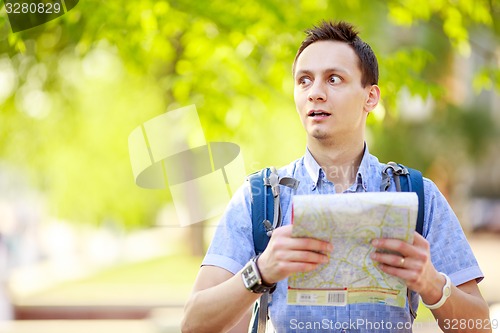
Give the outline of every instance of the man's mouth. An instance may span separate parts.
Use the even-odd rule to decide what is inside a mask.
[[[327,117],[331,115],[330,113],[322,110],[312,110],[307,113],[308,117]]]

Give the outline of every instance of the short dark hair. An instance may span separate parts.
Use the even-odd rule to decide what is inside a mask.
[[[301,44],[295,57],[293,65],[293,73],[295,73],[295,67],[298,58],[305,48],[317,41],[339,41],[350,45],[358,57],[360,69],[362,73],[361,82],[362,86],[378,84],[378,78],[379,74],[378,69],[378,61],[372,49],[366,42],[362,41],[353,25],[343,21],[333,22],[322,21],[319,26],[313,26],[313,28],[306,30],[306,37]]]

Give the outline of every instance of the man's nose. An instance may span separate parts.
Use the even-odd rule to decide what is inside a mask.
[[[312,86],[309,92],[308,99],[308,100],[312,102],[317,101],[326,101],[326,94],[324,85],[320,82],[315,82]]]

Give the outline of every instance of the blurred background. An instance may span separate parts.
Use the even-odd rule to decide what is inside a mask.
[[[493,255],[500,250],[500,2],[496,0],[359,0],[341,1],[317,0],[109,1],[89,0],[66,2],[63,15],[42,23],[8,16],[14,1],[4,1],[0,10],[0,280],[0,332],[107,332],[116,328],[123,332],[177,332],[184,305],[218,218],[181,228],[166,177],[164,189],[146,189],[136,185],[129,155],[128,137],[136,127],[168,111],[195,104],[206,142],[230,142],[239,146],[246,174],[267,166],[282,166],[301,156],[305,150],[305,135],[294,108],[291,66],[305,29],[324,20],[347,20],[358,27],[362,38],[370,44],[379,58],[382,103],[369,117],[367,140],[371,151],[382,161],[395,161],[419,169],[439,186],[458,216],[487,278],[479,285],[492,310],[492,318],[500,319],[496,305],[500,300],[498,260]],[[436,332],[429,313],[420,309],[418,330]],[[176,136],[175,130],[165,130],[165,141]]]

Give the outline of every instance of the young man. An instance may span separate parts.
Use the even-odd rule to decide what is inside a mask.
[[[307,134],[307,147],[305,155],[279,171],[280,177],[291,176],[301,181],[296,194],[326,194],[348,192],[380,191],[383,166],[375,156],[369,154],[365,139],[366,117],[379,103],[378,68],[376,57],[370,47],[358,37],[352,26],[346,23],[325,23],[308,31],[294,61],[293,72],[295,84],[294,95],[297,111]],[[481,295],[477,284],[483,277],[457,219],[443,196],[430,180],[424,178],[425,206],[423,237],[416,232],[413,244],[393,239],[374,239],[372,247],[393,251],[388,253],[372,253],[372,258],[384,272],[403,279],[409,289],[420,294],[423,302],[433,308],[432,312],[444,332],[458,332],[463,326],[451,324],[461,319],[474,324],[465,327],[467,332],[490,332],[488,307]],[[332,322],[343,328],[343,332],[369,332],[378,327],[377,332],[411,332],[412,317],[408,305],[404,308],[375,304],[353,304],[341,307],[286,305],[287,279],[292,273],[311,271],[328,261],[328,253],[336,250],[334,244],[308,238],[291,238],[291,204],[283,206],[283,226],[275,230],[266,249],[255,262],[266,286],[277,284],[269,308],[270,317],[277,332],[293,332],[312,323]],[[246,289],[242,277],[242,268],[255,256],[252,233],[250,189],[247,183],[235,194],[223,216],[196,280],[193,293],[187,303],[182,328],[184,332],[247,332],[252,304],[262,295]],[[282,202],[290,203],[292,192],[282,189]],[[396,251],[402,255],[389,254]],[[370,322],[371,326],[361,324]]]

